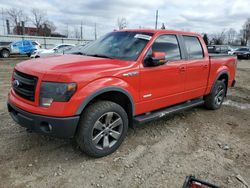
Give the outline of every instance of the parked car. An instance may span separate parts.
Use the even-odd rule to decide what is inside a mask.
[[[81,55],[82,51],[86,45],[79,45],[75,46],[69,49],[65,50],[64,49],[64,54],[77,54]]]
[[[4,58],[8,58],[10,55],[10,51],[9,44],[11,43],[7,42],[0,42],[0,57]]]
[[[19,40],[21,41],[17,41],[10,44],[11,53],[14,54],[18,54],[30,56],[34,51],[40,49],[40,45],[41,46],[39,43],[29,40]]]
[[[250,48],[248,47],[240,47],[242,48],[238,48],[233,51],[232,54],[235,55],[240,59],[250,59]]]
[[[72,47],[75,45],[69,44],[57,44],[59,45],[55,45],[53,48],[49,49],[42,49],[34,51],[31,55],[31,58],[37,58],[44,57],[48,56],[53,55],[59,50],[59,51],[64,48]]]
[[[226,45],[209,45],[207,46],[208,50],[209,53],[222,54],[229,54],[229,52],[233,50],[230,46]]]
[[[42,48],[42,45],[36,41],[32,41],[32,43],[35,47],[37,51],[38,50]]]
[[[12,87],[8,96],[8,109],[12,118],[22,126],[32,131],[44,134],[66,138],[75,138],[80,149],[90,156],[101,157],[112,153],[120,146],[126,135],[129,126],[135,126],[142,123],[157,119],[176,112],[196,106],[204,104],[207,109],[214,110],[219,109],[229,88],[235,84],[236,63],[238,59],[234,56],[220,55],[213,56],[208,54],[207,48],[201,35],[189,32],[162,30],[123,30],[109,33],[88,45],[77,55],[72,54],[25,61],[16,65],[13,72]]]

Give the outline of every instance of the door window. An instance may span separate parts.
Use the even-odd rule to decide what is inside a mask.
[[[164,52],[166,55],[166,59],[169,60],[180,60],[181,58],[180,50],[178,40],[177,42],[177,37],[174,35],[162,35],[158,37],[153,44],[151,50],[151,52]]]
[[[186,48],[187,48],[188,58],[191,59],[202,59],[204,56],[202,47],[198,38],[197,37],[189,36],[183,36]]]

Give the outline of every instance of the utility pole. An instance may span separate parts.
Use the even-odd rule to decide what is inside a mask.
[[[156,16],[155,25],[155,29],[157,29],[158,21],[158,10],[156,10]]]
[[[83,33],[82,28],[83,30],[82,25],[82,20],[81,22],[80,35],[82,41],[83,37]]]
[[[97,39],[97,35],[96,22],[94,25],[94,29],[95,41]]]
[[[3,26],[3,35],[5,35],[5,25],[4,12],[3,7],[2,9],[2,20],[3,24],[2,22]]]
[[[66,35],[68,39],[69,37],[69,30],[68,23],[66,23]]]

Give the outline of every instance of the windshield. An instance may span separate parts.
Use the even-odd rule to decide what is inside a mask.
[[[133,61],[137,59],[143,49],[151,38],[152,34],[153,33],[135,32],[129,32],[125,31],[123,32],[112,32],[97,40],[85,46],[86,47],[81,50],[82,55],[94,56],[99,57],[118,59],[125,60],[129,60]]]

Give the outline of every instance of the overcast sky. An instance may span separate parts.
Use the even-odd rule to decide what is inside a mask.
[[[163,22],[167,28],[173,29],[194,31],[201,33],[205,32],[208,33],[219,32],[224,29],[233,28],[239,31],[247,18],[250,18],[250,0],[195,0],[159,0],[155,1],[129,0],[75,0],[68,1],[56,0],[45,0],[41,1],[35,0],[0,0],[0,4],[3,9],[14,8],[20,8],[28,13],[31,8],[38,8],[46,11],[49,19],[54,22],[59,32],[65,32],[67,25],[73,33],[74,27],[80,27],[81,20],[83,24],[84,34],[84,38],[93,38],[94,34],[94,23],[97,22],[97,32],[98,36],[102,35],[117,28],[117,19],[123,17],[127,19],[128,23],[128,28],[137,28],[141,27],[146,28],[154,28],[155,20],[155,10],[159,10],[159,28]]]

